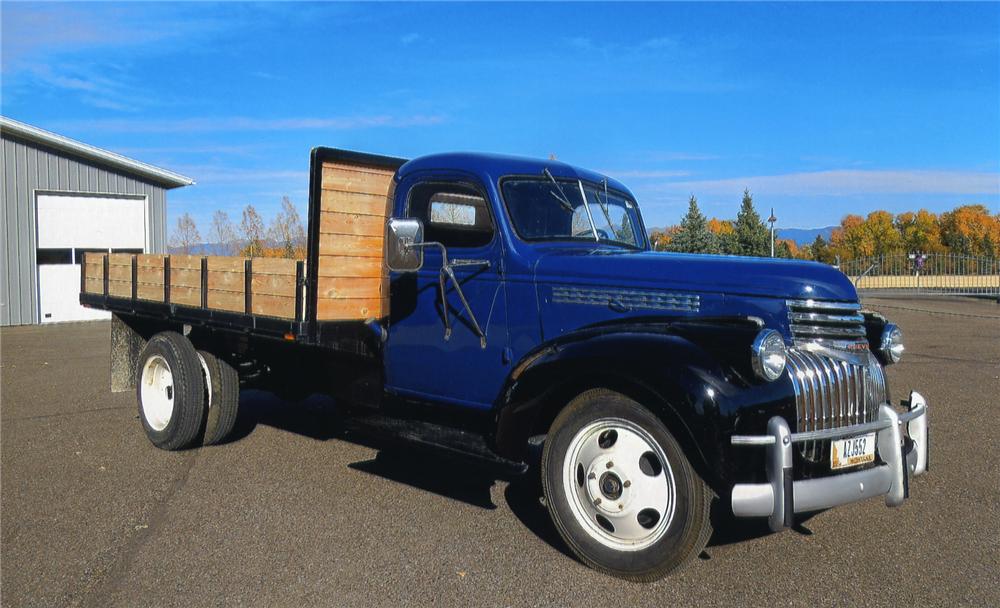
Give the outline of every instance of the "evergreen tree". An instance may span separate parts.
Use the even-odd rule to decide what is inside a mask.
[[[692,195],[689,201],[689,210],[682,220],[678,231],[671,241],[671,250],[680,252],[693,253],[716,253],[717,249],[715,235],[709,230],[707,220],[698,207],[696,196]]]
[[[770,256],[770,236],[768,228],[761,219],[754,207],[752,198],[749,189],[745,189],[740,210],[735,223],[736,249],[735,254],[749,256]]]
[[[810,247],[810,256],[812,260],[829,264],[833,263],[834,257],[832,252],[830,249],[828,244],[821,234],[817,236]]]

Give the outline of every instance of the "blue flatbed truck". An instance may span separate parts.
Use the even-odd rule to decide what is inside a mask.
[[[775,532],[793,525],[795,516],[878,496],[896,507],[908,496],[910,478],[928,470],[928,406],[916,391],[894,406],[883,370],[903,355],[902,333],[882,316],[862,309],[852,283],[835,268],[813,262],[654,252],[636,201],[626,186],[611,178],[560,162],[481,154],[441,154],[407,160],[318,147],[311,155],[308,243],[306,260],[88,254],[81,276],[81,304],[113,312],[111,390],[136,390],[141,424],[154,445],[171,450],[224,442],[236,418],[241,386],[260,386],[291,397],[330,394],[357,424],[388,436],[489,463],[516,474],[538,474],[551,519],[571,550],[585,564],[614,576],[643,581],[660,579],[698,555],[712,535],[712,503],[718,501],[737,518],[765,518]]]

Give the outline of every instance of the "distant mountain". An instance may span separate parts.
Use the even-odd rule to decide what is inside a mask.
[[[776,229],[776,238],[791,240],[800,246],[811,244],[815,239],[817,235],[821,235],[825,240],[829,241],[833,230],[838,226],[827,226],[829,227],[807,229],[801,228],[780,228]]]

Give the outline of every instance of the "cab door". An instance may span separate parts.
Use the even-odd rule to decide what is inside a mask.
[[[385,354],[387,390],[400,395],[446,402],[479,409],[491,407],[506,377],[507,319],[505,288],[502,272],[502,247],[489,201],[482,186],[472,177],[454,174],[437,174],[406,178],[397,187],[397,197],[403,197],[407,217],[420,219],[424,225],[424,241],[441,243],[445,248],[456,279],[468,304],[464,305],[453,281],[446,278],[443,300],[441,294],[443,254],[439,246],[424,247],[424,266],[417,272],[390,274],[391,299],[389,333]]]

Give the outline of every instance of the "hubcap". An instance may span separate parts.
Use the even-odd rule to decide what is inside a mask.
[[[615,418],[606,418],[592,422],[579,431],[570,442],[563,470],[564,487],[573,515],[588,534],[603,544],[617,550],[638,550],[653,544],[664,534],[673,518],[675,505],[675,480],[664,451],[647,431],[631,421]]]
[[[156,431],[162,431],[169,423],[172,416],[174,400],[174,390],[171,370],[165,359],[158,354],[149,358],[143,366],[140,389],[141,401],[143,415],[148,425]]]

